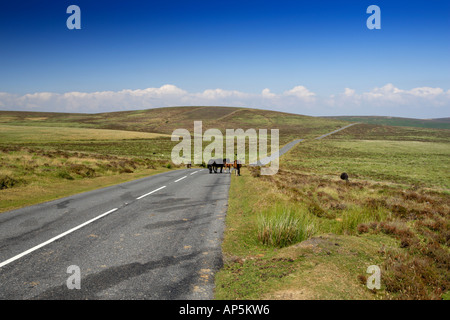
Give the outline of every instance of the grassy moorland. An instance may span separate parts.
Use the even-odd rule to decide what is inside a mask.
[[[272,176],[261,176],[258,168],[243,168],[241,177],[232,176],[223,250],[224,266],[216,277],[216,299],[440,299],[449,296],[449,273],[450,151],[450,131],[415,127],[400,127],[360,124],[318,141],[314,138],[343,126],[349,122],[254,109],[215,107],[175,107],[158,109],[96,114],[73,114],[14,112],[0,112],[0,212],[118,183],[167,170],[171,167],[170,154],[174,145],[169,136],[175,129],[184,128],[193,133],[193,121],[202,120],[204,129],[251,128],[280,129],[280,145],[299,138],[306,139],[281,158],[279,174]],[[366,288],[367,268],[370,264],[380,266],[382,275],[380,291]],[[342,172],[348,172],[349,182],[339,179]]]
[[[258,169],[247,168],[241,177],[232,177],[226,231],[223,246],[225,265],[216,278],[216,295],[219,299],[441,299],[449,296],[450,278],[448,271],[450,259],[449,243],[450,183],[450,131],[442,130],[383,127],[362,124],[354,126],[322,140],[309,140],[302,142],[282,158],[280,171],[274,176],[261,176]],[[369,265],[378,265],[381,269],[381,290],[369,290],[365,284],[369,276],[366,272]],[[340,179],[341,172],[348,172],[349,182]]]
[[[300,136],[304,138],[311,137],[326,133],[349,123],[341,120],[318,118],[286,113],[264,110],[228,107],[170,107],[153,109],[93,114],[81,114],[30,112],[0,111],[0,124],[25,126],[66,127],[106,129],[170,134],[176,129],[181,128],[188,129],[193,135],[194,121],[202,121],[203,131],[214,127],[225,133],[225,129],[236,129],[240,128],[245,130],[251,128],[280,129],[280,143],[284,144]]]
[[[0,125],[0,212],[50,200],[130,180],[164,171],[170,164],[170,155],[172,144],[168,136],[159,134],[113,130],[90,129],[66,127],[47,127]]]
[[[342,121],[318,119],[311,117],[253,109],[217,107],[176,107],[146,110],[93,114],[80,114],[33,112],[0,111],[0,212],[89,190],[117,183],[166,170],[170,167],[175,167],[171,161],[171,150],[177,142],[172,142],[170,135],[175,129],[186,128],[193,134],[194,121],[201,120],[203,124],[203,132],[209,128],[228,129],[269,128],[280,129],[280,140],[282,144],[290,141],[298,134],[309,136],[325,133],[342,125]]]

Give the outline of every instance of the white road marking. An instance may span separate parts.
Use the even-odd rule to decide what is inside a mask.
[[[159,188],[148,193],[141,196],[137,198],[136,199],[138,200],[143,198],[153,193],[162,189],[166,187],[167,186],[163,186]]]
[[[78,226],[71,229],[42,243],[15,256],[1,263],[0,264],[0,268],[24,256],[45,246],[81,228],[107,215],[118,210],[118,208],[114,208],[114,209],[108,211],[88,221],[83,223]]]
[[[200,171],[199,169],[198,171],[193,172],[189,175],[192,175]]]
[[[188,176],[185,176],[179,179],[174,181],[175,182],[181,181],[182,180],[186,178]]]

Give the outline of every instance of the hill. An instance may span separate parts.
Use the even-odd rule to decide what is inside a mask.
[[[287,142],[299,137],[305,138],[312,137],[332,131],[348,123],[347,121],[341,120],[320,118],[280,112],[256,109],[229,107],[167,107],[154,109],[90,114],[34,112],[0,111],[0,124],[27,126],[56,126],[122,130],[171,134],[175,129],[184,128],[193,132],[193,122],[202,120],[203,129],[216,128],[221,130],[242,128],[243,129],[253,128],[280,129],[280,142]]]

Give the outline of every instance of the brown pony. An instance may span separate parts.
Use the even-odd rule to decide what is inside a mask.
[[[228,173],[231,173],[231,169],[233,168],[234,164],[230,162],[225,162],[224,166],[226,170],[228,167]]]
[[[239,161],[235,160],[233,164],[233,168],[235,169],[235,174],[240,176],[240,169],[242,166],[242,165]]]

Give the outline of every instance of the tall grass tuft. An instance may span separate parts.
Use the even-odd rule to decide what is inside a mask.
[[[261,214],[258,219],[258,239],[265,245],[276,247],[284,247],[306,240],[314,234],[315,226],[307,213],[298,208],[282,206],[276,206]]]

